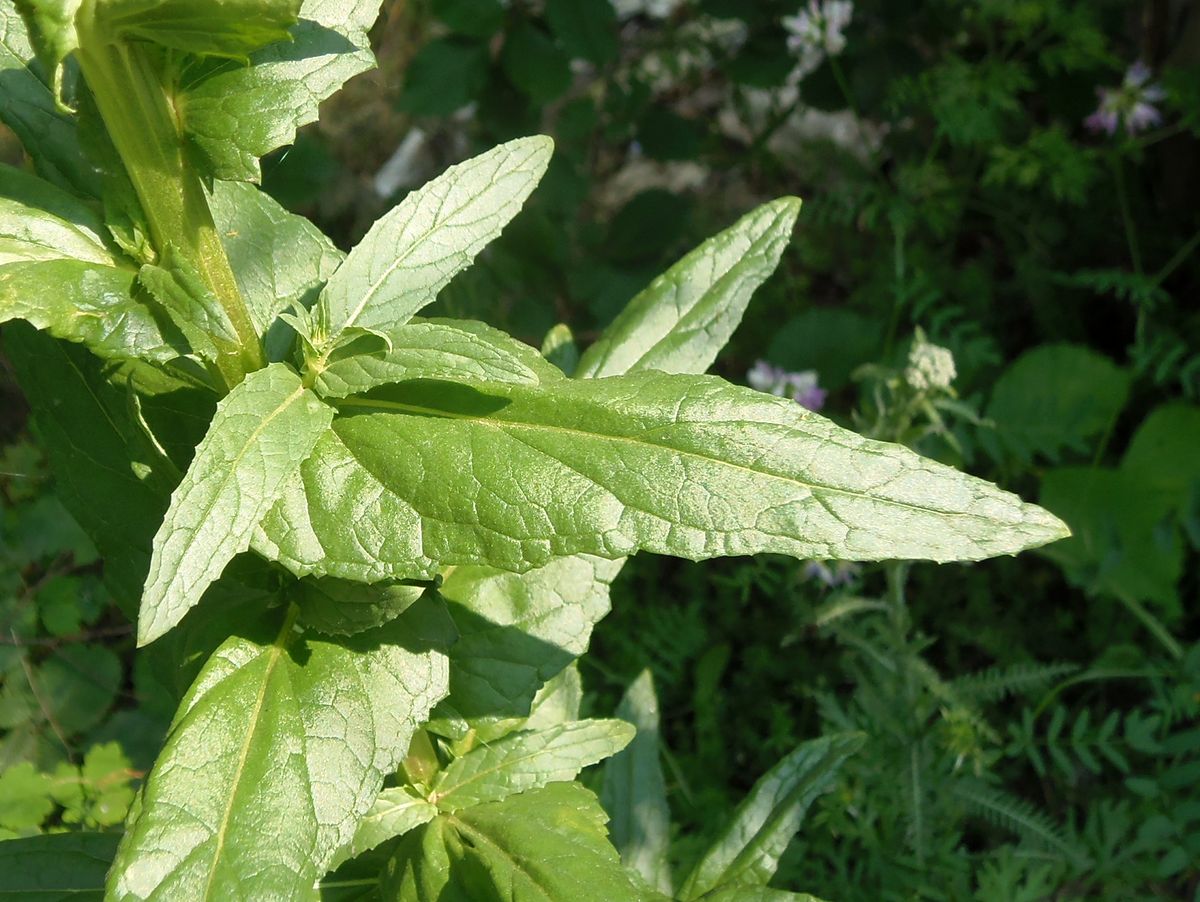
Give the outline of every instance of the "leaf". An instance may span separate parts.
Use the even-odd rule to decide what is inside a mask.
[[[33,411],[33,420],[54,471],[56,493],[94,542],[104,559],[104,579],[118,605],[131,618],[135,612],[149,566],[151,541],[161,521],[173,484],[154,448],[129,417],[125,392],[105,380],[99,361],[82,349],[54,339],[23,324],[5,327],[5,349]],[[80,434],[88,436],[86,442],[77,441]]]
[[[492,803],[476,806],[454,814],[444,814],[403,837],[383,879],[383,897],[404,902],[433,902],[437,900],[502,898],[514,902],[610,902],[648,898],[625,872],[604,833],[605,816],[593,794],[575,783],[558,783]]]
[[[99,177],[89,164],[80,146],[74,121],[58,109],[53,91],[38,73],[26,26],[14,4],[1,4],[0,9],[0,119],[17,135],[41,176],[58,187],[85,196],[98,196]]]
[[[739,886],[765,886],[774,874],[780,858],[798,830],[808,808],[815,799],[830,788],[838,770],[847,757],[861,747],[864,738],[854,733],[824,737],[803,743],[785,757],[757,782],[719,838],[694,867],[679,892],[680,900],[698,899],[713,890]]]
[[[447,116],[475,101],[487,83],[490,69],[490,58],[487,45],[478,41],[451,37],[434,39],[423,45],[413,58],[406,74],[404,90],[399,103],[401,109],[415,116]]]
[[[417,191],[375,223],[328,282],[319,302],[330,326],[329,341],[335,340],[344,329],[355,326],[390,332],[407,323],[416,312],[433,301],[442,288],[488,244],[519,211],[547,168],[554,143],[547,137],[517,139],[453,167]]]
[[[379,356],[359,355],[336,361],[321,371],[314,386],[323,397],[336,398],[361,393],[379,385],[416,379],[485,380],[535,384],[542,378],[558,378],[550,365],[532,348],[485,324],[467,320],[430,319],[406,324],[390,332],[391,349]]]
[[[444,614],[430,598],[381,629],[337,643],[314,634],[298,635],[289,618],[272,642],[234,635],[208,661],[177,713],[164,748],[146,782],[139,809],[129,825],[110,876],[108,897],[116,902],[157,899],[309,899],[316,879],[326,871],[337,849],[351,842],[358,820],[376,801],[385,776],[398,766],[419,723],[447,690],[447,662],[438,648],[444,641]]]
[[[0,772],[0,828],[11,830],[28,830],[38,828],[56,807],[50,796],[51,786],[50,777],[40,772],[31,762],[23,762]]]
[[[122,665],[115,652],[101,645],[77,644],[62,647],[40,665],[37,672],[38,689],[41,701],[53,716],[58,728],[67,736],[72,736],[90,729],[101,722],[114,702],[122,682]]]
[[[882,356],[884,325],[878,319],[838,307],[817,307],[805,311],[785,323],[776,330],[766,355],[770,362],[788,371],[817,370],[822,386],[835,391],[849,384],[854,370]]]
[[[1066,535],[1059,520],[997,487],[894,446],[864,439],[788,401],[730,385],[714,378],[647,372],[603,379],[544,381],[540,385],[408,381],[337,402],[341,413],[266,521],[256,549],[300,575],[311,573],[358,579],[427,578],[449,564],[480,564],[518,572],[546,564],[552,557],[583,553],[618,559],[639,549],[693,559],[773,551],[804,558],[973,560],[1019,551]]]
[[[501,56],[501,63],[504,73],[513,84],[536,104],[545,104],[558,98],[570,87],[571,79],[570,59],[548,34],[528,21],[522,21],[508,32]]]
[[[403,835],[432,820],[438,813],[438,809],[410,787],[402,786],[385,789],[381,792],[375,802],[359,822],[351,843],[339,851],[330,867],[336,868],[343,862],[360,855],[395,837]]]
[[[548,0],[545,10],[546,21],[564,48],[575,58],[583,58],[600,66],[616,58],[618,52],[617,15],[610,0]]]
[[[67,56],[79,47],[79,38],[74,23],[82,0],[15,0],[15,4],[27,23],[30,39],[37,56],[45,69],[51,73],[51,86],[57,102],[62,99],[63,63]]]
[[[629,746],[606,762],[600,800],[610,817],[609,835],[624,864],[641,875],[652,888],[669,895],[672,891],[669,859],[670,813],[660,759],[659,706],[651,671],[647,669],[629,686],[616,711],[617,717],[634,725],[637,733]]]
[[[1060,344],[1040,346],[1022,355],[997,381],[986,417],[995,422],[996,436],[985,435],[992,447],[998,445],[1021,461],[1028,462],[1038,455],[1058,463],[1064,449],[1082,452],[1087,448],[1086,442],[1109,427],[1124,406],[1129,390],[1129,375],[1106,358],[1084,347]]]
[[[293,141],[298,128],[316,120],[319,103],[334,93],[350,78],[375,66],[367,34],[378,13],[381,0],[305,0],[300,9],[300,21],[290,29],[291,40],[274,43],[250,55],[250,66],[225,63],[200,70],[194,83],[187,81],[180,102],[185,130],[206,158],[216,179],[235,181],[259,181],[260,173],[258,158]],[[182,4],[192,0],[174,0]]]
[[[296,23],[301,0],[104,0],[96,4],[94,13],[96,26],[111,38],[155,43],[163,47],[198,55],[215,55],[244,60],[249,53],[271,43],[289,39],[289,26]]]
[[[473,37],[488,38],[503,26],[505,10],[500,0],[434,0],[432,10],[435,17],[446,24],[455,32]]]
[[[636,296],[581,359],[577,377],[601,377],[652,368],[673,373],[703,372],[708,369],[739,323],[753,292],[775,269],[790,239],[801,204],[798,198],[784,198],[762,206],[693,251]]]
[[[162,362],[174,360],[187,351],[180,337],[172,336],[156,318],[151,308],[134,297],[135,272],[127,269],[75,260],[60,259],[35,262],[11,263],[0,268],[0,323],[19,318],[59,338],[84,344],[96,355],[109,360],[141,359]]]
[[[478,746],[440,771],[432,784],[429,800],[442,811],[453,812],[476,805],[500,801],[512,795],[554,783],[573,780],[583,768],[609,757],[624,748],[633,737],[634,731],[628,724],[617,720],[584,720],[560,724],[535,731],[523,731],[510,734],[492,743]]]
[[[527,717],[539,688],[587,649],[594,625],[609,611],[609,586],[622,564],[588,556],[555,559],[541,568],[520,575],[475,567],[459,567],[448,573],[440,589],[459,633],[459,641],[450,649],[451,667],[449,703],[478,729],[510,719]]]
[[[289,213],[264,192],[247,183],[216,181],[213,186],[211,201],[212,212],[237,282],[257,331],[265,336],[280,312],[297,302],[314,302],[316,294],[344,259],[344,255],[314,226],[302,217]]]
[[[706,894],[701,898],[707,902],[822,902],[813,895],[802,893],[796,893],[762,887],[735,887],[731,888],[721,888]]]
[[[173,494],[166,516],[154,540],[150,569],[138,619],[138,645],[146,645],[174,626],[234,557],[248,548],[256,525],[275,502],[285,480],[311,452],[320,435],[327,430],[333,414],[284,364],[273,364],[247,377],[222,401],[182,483]]]
[[[380,626],[394,619],[418,601],[426,590],[426,586],[384,583],[372,585],[335,579],[310,579],[301,580],[295,584],[295,600],[300,610],[301,622],[321,632],[332,635],[351,635]]]
[[[104,225],[88,207],[66,192],[39,178],[9,166],[0,164],[0,265],[14,262],[71,259],[111,266],[117,262],[102,240]]]
[[[1187,494],[1200,478],[1200,454],[1196,453],[1200,445],[1200,407],[1181,403],[1161,405],[1148,415],[1132,438],[1121,464],[1121,470],[1138,477],[1153,486],[1154,490],[1168,506],[1181,505]]]
[[[0,842],[0,898],[24,902],[102,902],[105,876],[115,853],[119,835],[106,833],[57,833]]]
[[[1083,467],[1049,469],[1043,476],[1040,501],[1068,522],[1074,535],[1041,552],[1063,567],[1071,581],[1090,590],[1137,601],[1154,601],[1172,617],[1181,613],[1177,585],[1183,573],[1184,553],[1177,528],[1169,520],[1173,498],[1164,495],[1143,472]]]

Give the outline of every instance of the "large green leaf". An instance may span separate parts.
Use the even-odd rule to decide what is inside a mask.
[[[617,720],[584,720],[564,723],[537,730],[512,733],[498,740],[478,746],[440,771],[431,785],[429,798],[441,811],[454,812],[476,805],[500,801],[512,795],[554,783],[573,780],[583,768],[609,757],[624,748],[634,736],[634,729],[627,723]]]
[[[134,616],[149,565],[151,542],[167,506],[174,468],[162,458],[130,416],[127,394],[104,378],[100,361],[81,348],[54,339],[24,324],[13,324],[5,328],[5,349],[33,411],[33,420],[54,471],[56,493],[95,543],[104,561],[105,582],[126,615]]]
[[[249,183],[219,181],[214,184],[211,202],[213,215],[237,282],[258,332],[265,335],[280,312],[297,302],[313,302],[316,294],[345,257],[318,229],[302,217],[289,213],[267,194]]]
[[[31,157],[38,173],[57,186],[85,196],[97,196],[99,179],[81,149],[74,119],[57,108],[52,88],[38,73],[25,23],[12,3],[0,4],[0,120],[16,134]]]
[[[804,893],[796,893],[764,887],[746,887],[722,888],[706,894],[701,898],[706,902],[822,902],[814,896]]]
[[[730,228],[702,244],[636,296],[581,359],[576,374],[579,378],[616,375],[644,369],[655,369],[673,373],[698,373],[707,370],[737,327],[755,289],[773,273],[790,239],[801,204],[798,198],[784,198],[759,207]]]
[[[403,838],[384,876],[383,898],[405,902],[435,902],[452,899],[504,899],[513,902],[614,902],[631,902],[648,897],[621,865],[605,834],[605,815],[592,793],[575,783],[557,783],[496,802],[441,815]]]
[[[986,416],[995,424],[995,436],[984,433],[989,445],[1000,456],[1000,449],[1026,463],[1036,456],[1042,456],[1056,463],[1065,448],[1079,453],[1087,450],[1087,441],[1108,429],[1124,406],[1129,390],[1129,375],[1105,357],[1081,346],[1058,344],[1038,347],[1021,356],[1001,377],[995,386]]]
[[[168,512],[154,540],[151,564],[138,621],[138,645],[150,643],[177,623],[235,556],[248,549],[257,523],[276,501],[281,486],[311,452],[320,435],[326,431],[334,413],[283,364],[273,364],[249,376],[222,401],[184,479],[173,494]]]
[[[300,9],[300,21],[290,30],[291,40],[277,42],[252,54],[249,67],[230,62],[200,70],[185,86],[180,102],[185,130],[208,160],[214,175],[219,179],[257,181],[260,175],[258,158],[293,141],[298,127],[316,120],[319,104],[342,86],[350,78],[375,66],[366,33],[377,16],[381,0],[305,0]]]
[[[300,610],[300,622],[321,632],[333,635],[351,635],[380,626],[398,616],[417,601],[426,590],[423,585],[394,584],[390,583],[370,584],[333,579],[310,579],[296,582],[294,598]]]
[[[429,576],[447,564],[481,564],[519,572],[542,565],[555,556],[588,553],[615,559],[641,549],[693,559],[774,551],[805,558],[974,560],[1042,544],[1066,535],[1064,526],[1048,513],[980,480],[918,456],[907,449],[862,438],[790,402],[710,378],[646,372],[605,379],[545,381],[538,385],[411,380],[337,402],[341,413],[265,522],[256,548],[297,572],[370,580]]]
[[[448,665],[439,647],[445,640],[445,618],[435,599],[427,599],[381,629],[337,643],[315,634],[298,635],[289,617],[272,641],[234,635],[211,657],[181,705],[123,841],[108,886],[111,900],[310,899],[316,879],[326,871],[337,849],[351,842],[358,820],[376,801],[385,776],[398,766],[416,728],[448,688]]]
[[[831,786],[838,770],[846,758],[863,744],[860,735],[834,735],[806,742],[787,755],[756,783],[718,839],[691,871],[679,893],[680,900],[695,900],[714,890],[740,886],[765,886],[774,874],[780,859],[798,829],[811,803]]]
[[[87,833],[58,833],[0,841],[0,900],[19,902],[98,902],[103,898],[105,876],[113,859],[119,838],[119,834]]]
[[[301,0],[99,0],[95,5],[94,18],[96,25],[109,37],[127,40],[147,41],[174,50],[201,55],[215,55],[244,60],[249,53],[274,42],[289,39],[289,27],[296,23]]]
[[[421,308],[431,303],[456,273],[469,266],[475,257],[519,211],[546,170],[554,144],[548,137],[533,137],[511,141],[454,167],[409,196],[374,225],[326,285],[319,304],[321,318],[327,323],[330,343],[349,327],[360,327],[389,332],[407,323]]]
[[[671,877],[668,853],[670,834],[670,815],[660,757],[659,728],[659,706],[651,672],[646,670],[629,686],[616,711],[616,716],[634,725],[637,733],[629,746],[605,763],[601,801],[610,818],[609,834],[625,865],[639,873],[652,888],[671,894]]]

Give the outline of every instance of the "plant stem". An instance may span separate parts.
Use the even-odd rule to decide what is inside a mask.
[[[236,347],[220,341],[218,366],[229,388],[237,384],[245,375],[266,365],[260,339],[238,288],[209,207],[202,180],[189,162],[175,109],[150,50],[138,44],[108,41],[89,26],[90,15],[80,12],[81,45],[78,54],[81,69],[108,132],[140,200],[155,247],[161,254],[170,246],[194,266],[224,308],[239,340]]]
[[[1135,271],[1139,276],[1143,274],[1143,267],[1140,249],[1131,213],[1124,175],[1123,165],[1119,158],[1113,157],[1112,162],[1120,210],[1122,217],[1129,252]]]

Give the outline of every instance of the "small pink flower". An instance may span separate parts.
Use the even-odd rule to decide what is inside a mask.
[[[790,397],[802,406],[815,412],[823,408],[827,395],[827,391],[819,387],[817,371],[789,372],[773,365],[764,360],[758,360],[755,365],[747,374],[747,382],[756,390],[770,393],[780,397]]]
[[[1161,124],[1162,114],[1155,105],[1165,99],[1166,93],[1159,85],[1150,83],[1152,73],[1144,63],[1138,61],[1129,68],[1119,88],[1096,88],[1100,102],[1097,110],[1084,120],[1085,127],[1094,132],[1114,135],[1122,125],[1128,134],[1135,134]]]

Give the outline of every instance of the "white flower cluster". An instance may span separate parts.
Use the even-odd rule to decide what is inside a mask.
[[[927,342],[922,334],[918,333],[909,354],[908,366],[905,371],[905,379],[911,387],[919,391],[925,391],[931,389],[949,389],[957,374],[953,355],[948,349]]]
[[[816,69],[825,56],[836,56],[845,49],[846,39],[843,32],[852,19],[854,6],[852,0],[809,0],[807,6],[794,15],[782,18],[782,23],[788,34],[788,49],[799,58],[799,74],[803,75]]]

